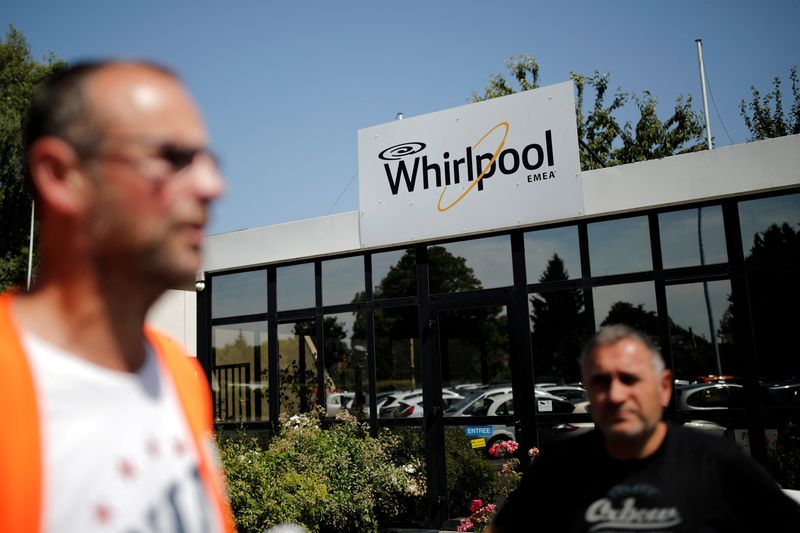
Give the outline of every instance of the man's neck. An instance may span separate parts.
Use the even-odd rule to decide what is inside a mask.
[[[604,441],[607,453],[613,458],[619,460],[631,460],[644,459],[654,454],[660,447],[666,437],[667,431],[667,423],[661,420],[648,435],[641,439],[630,439],[610,438],[604,435]]]
[[[146,313],[155,298],[131,283],[112,283],[107,280],[99,281],[95,278],[85,277],[73,279],[68,284],[57,280],[49,280],[45,278],[33,293],[16,298],[14,310],[17,320],[23,329],[75,355],[100,366],[121,371],[133,372],[139,369],[145,360],[145,343],[143,329]]]

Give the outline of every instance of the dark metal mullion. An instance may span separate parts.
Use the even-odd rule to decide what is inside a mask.
[[[368,305],[365,311],[366,315],[367,353],[368,369],[369,411],[370,433],[373,437],[377,437],[378,432],[377,415],[377,405],[376,398],[377,394],[376,375],[376,360],[375,345],[374,322],[374,310],[370,304],[373,298],[372,254],[366,254],[364,258],[366,298]]]
[[[324,327],[324,313],[322,307],[322,264],[320,260],[314,260],[315,296],[315,311],[314,315],[315,327],[315,340],[317,348],[317,388],[318,404],[327,408],[327,394],[325,378],[325,350]]]
[[[269,418],[270,424],[276,435],[279,431],[279,414],[280,410],[279,399],[279,347],[277,331],[277,296],[276,267],[272,266],[267,268],[267,307],[268,355],[268,384],[269,406]]]
[[[437,334],[438,328],[431,306],[429,296],[428,258],[427,247],[419,244],[416,248],[417,291],[419,301],[418,324],[421,341],[421,357],[424,411],[423,424],[426,446],[426,464],[428,476],[428,494],[430,506],[430,519],[433,526],[439,528],[447,518],[447,485],[444,442],[444,428],[441,395],[441,371],[438,350],[434,345],[438,338]]]
[[[722,203],[726,242],[731,278],[731,292],[735,310],[734,317],[735,322],[734,326],[736,347],[741,355],[743,364],[743,383],[745,387],[745,416],[749,434],[749,441],[752,457],[766,465],[767,449],[764,437],[765,429],[761,411],[761,401],[759,391],[757,358],[744,260],[738,206],[737,201],[729,200]]]
[[[583,290],[585,324],[587,332],[591,334],[595,331],[594,306],[592,285],[591,280],[591,269],[588,236],[588,228],[585,222],[578,223],[579,246],[581,265],[581,278]]]
[[[510,359],[512,374],[512,386],[516,417],[520,421],[516,437],[520,444],[521,454],[539,444],[535,394],[534,390],[535,376],[531,345],[530,324],[528,314],[528,301],[524,241],[522,232],[518,231],[511,234],[512,268],[514,283],[514,291],[509,305]]]
[[[205,282],[205,289],[196,293],[196,320],[197,336],[196,340],[197,346],[197,357],[206,375],[208,382],[212,383],[212,368],[214,363],[211,356],[212,351],[211,346],[211,338],[210,311],[209,306],[211,298],[210,297],[212,285],[210,276]]]

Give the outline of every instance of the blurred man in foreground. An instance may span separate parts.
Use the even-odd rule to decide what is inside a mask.
[[[721,439],[663,422],[661,413],[671,397],[672,377],[657,349],[645,335],[628,326],[603,327],[588,343],[581,361],[583,378],[597,430],[545,450],[500,511],[490,531],[497,533],[524,531],[742,531],[796,531],[800,523],[800,507],[785,495],[763,469],[732,444]]]
[[[189,94],[173,74],[157,65],[129,62],[78,64],[43,84],[34,95],[26,133],[27,166],[39,216],[40,258],[36,285],[30,293],[0,296],[0,401],[5,413],[0,442],[0,532],[64,531],[231,531],[232,522],[213,451],[211,398],[200,367],[176,345],[143,325],[149,308],[165,290],[192,283],[201,265],[201,246],[210,203],[223,192],[224,183],[209,149],[203,122]]]

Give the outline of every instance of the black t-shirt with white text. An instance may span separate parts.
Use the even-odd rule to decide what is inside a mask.
[[[525,475],[518,490],[510,495],[495,520],[495,528],[502,533],[522,531],[615,532],[645,531],[656,532],[800,531],[800,506],[784,494],[764,470],[735,445],[721,438],[670,424],[664,441],[655,454],[643,460],[622,461],[613,459],[606,453],[601,434],[597,431],[555,444],[543,452]]]

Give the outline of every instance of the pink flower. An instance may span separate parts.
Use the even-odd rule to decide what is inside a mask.
[[[461,532],[465,532],[472,531],[473,529],[473,525],[472,521],[468,518],[466,519],[462,519],[460,524],[461,525],[457,526],[457,531]]]
[[[471,512],[474,513],[484,506],[482,500],[476,499],[471,502],[470,509]]]
[[[496,505],[494,504],[487,504],[486,509],[487,513],[491,513],[495,511],[496,509]]]
[[[538,456],[540,453],[538,447],[532,447],[528,452],[528,456],[532,458]]]

